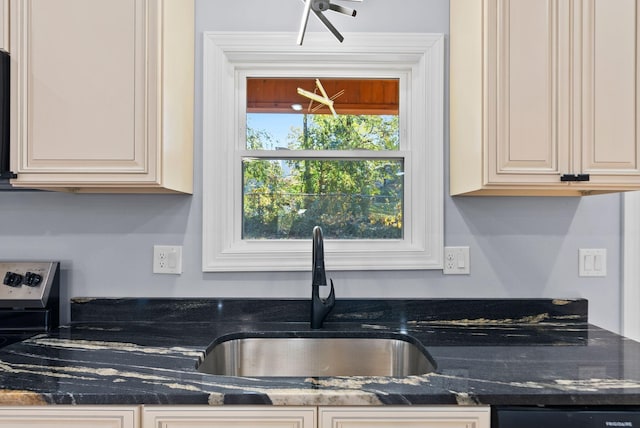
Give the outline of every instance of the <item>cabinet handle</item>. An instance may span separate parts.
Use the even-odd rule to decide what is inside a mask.
[[[589,181],[590,179],[590,175],[588,174],[565,174],[560,177],[561,182],[580,182]]]

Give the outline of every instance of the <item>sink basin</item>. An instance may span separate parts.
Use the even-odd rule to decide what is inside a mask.
[[[409,337],[402,335],[394,337],[360,336],[320,337],[311,335],[304,337],[264,337],[248,336],[222,341],[213,346],[198,367],[199,372],[217,375],[255,377],[308,377],[341,376],[381,376],[400,377],[425,374],[435,370],[435,363],[428,353],[418,342],[413,343]]]

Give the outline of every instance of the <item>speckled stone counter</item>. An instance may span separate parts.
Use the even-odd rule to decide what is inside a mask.
[[[587,304],[586,300],[339,300],[323,329],[311,332],[308,324],[309,300],[122,299],[73,299],[71,325],[0,349],[0,404],[176,404],[363,405],[455,404],[532,405],[640,405],[640,344],[587,323]],[[344,334],[379,334],[390,338],[407,334],[424,346],[438,366],[435,372],[420,376],[398,377],[256,378],[206,375],[196,371],[196,365],[214,343],[248,335],[292,335],[311,334],[332,336]]]

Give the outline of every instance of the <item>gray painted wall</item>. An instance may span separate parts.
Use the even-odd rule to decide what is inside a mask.
[[[63,297],[82,296],[131,297],[137,296],[188,297],[306,297],[310,295],[310,276],[307,272],[287,273],[240,273],[202,274],[201,269],[202,200],[201,195],[202,114],[201,101],[202,31],[297,31],[302,2],[291,0],[196,0],[196,48],[195,191],[193,196],[160,195],[84,195],[50,193],[0,193],[0,259],[56,259],[62,261]],[[618,194],[580,198],[445,198],[445,245],[469,245],[471,253],[471,276],[443,276],[440,271],[376,272],[331,272],[339,297],[584,297],[590,299],[590,319],[599,326],[620,331],[621,198]],[[448,32],[448,0],[367,0],[355,4],[360,15],[355,19],[333,15],[334,24],[342,31]],[[180,276],[151,274],[153,244],[184,245],[184,273]],[[609,261],[607,278],[578,278],[578,248],[607,248]],[[309,31],[322,31],[311,16]]]

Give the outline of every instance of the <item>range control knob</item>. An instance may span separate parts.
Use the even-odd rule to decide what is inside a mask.
[[[6,285],[13,287],[18,287],[22,284],[23,278],[23,276],[19,274],[11,272],[7,272],[4,277],[3,284]]]
[[[31,287],[35,287],[39,285],[42,281],[42,276],[39,274],[34,273],[30,272],[26,272],[23,280],[23,284],[24,284]]]

